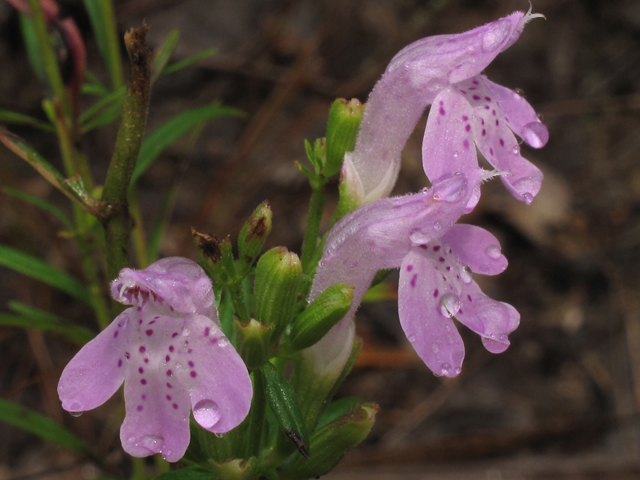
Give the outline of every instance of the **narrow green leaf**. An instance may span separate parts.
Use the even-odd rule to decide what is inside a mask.
[[[62,336],[66,338],[70,341],[80,346],[84,345],[95,337],[95,333],[84,327],[71,325],[63,319],[53,314],[16,302],[11,302],[10,307],[20,315],[0,313],[0,325],[12,326],[24,328],[33,328],[54,333]]]
[[[322,412],[316,428],[318,429],[353,410],[359,407],[363,404],[362,400],[356,397],[345,397],[333,402]]]
[[[234,108],[217,105],[213,105],[193,109],[182,113],[174,117],[148,135],[143,142],[140,151],[138,160],[131,181],[132,186],[161,153],[166,148],[174,142],[181,136],[204,121],[223,116],[240,116],[245,115],[239,110]]]
[[[88,289],[74,277],[35,257],[3,245],[0,245],[0,265],[7,267],[25,275],[48,284],[92,306],[92,301],[90,293]]]
[[[290,385],[282,373],[272,364],[267,361],[259,370],[263,377],[265,392],[267,403],[277,419],[280,425],[289,438],[293,441],[297,448],[303,456],[308,457],[310,453],[309,450],[309,435],[293,391]]]
[[[56,206],[49,202],[41,198],[13,188],[3,186],[2,191],[6,194],[30,203],[54,215],[69,229],[74,229],[74,224],[66,214]]]
[[[84,442],[68,430],[42,415],[27,408],[4,399],[0,397],[0,420],[14,426],[39,436],[44,439],[61,446],[80,453],[89,453],[90,449]]]
[[[0,122],[11,124],[15,124],[26,125],[41,129],[46,131],[53,132],[55,131],[54,127],[48,123],[38,120],[30,116],[23,114],[6,110],[0,110]]]
[[[36,75],[41,82],[45,80],[45,69],[44,64],[38,45],[35,29],[32,20],[25,14],[20,12],[19,15],[21,30],[29,62]]]
[[[85,74],[86,83],[83,83],[81,93],[89,95],[96,95],[103,96],[107,95],[111,93],[98,78],[95,74],[86,69]]]
[[[217,48],[211,48],[196,54],[173,64],[165,67],[162,73],[165,74],[169,74],[177,71],[187,67],[199,61],[214,55],[217,53]]]
[[[111,78],[112,87],[117,88],[121,86],[123,82],[122,66],[120,57],[118,35],[116,28],[113,7],[111,0],[84,0],[84,4],[91,22],[99,49]]]
[[[121,87],[110,93],[106,95],[98,101],[91,106],[86,109],[79,117],[81,124],[85,123],[93,116],[102,109],[110,105],[122,100],[126,91],[126,86],[121,86]]]
[[[166,66],[178,43],[180,36],[179,30],[175,29],[170,32],[162,46],[158,50],[153,61],[152,85],[162,73]]]
[[[83,134],[100,127],[117,121],[121,116],[124,99],[122,96],[115,101],[98,116],[97,116],[82,126],[81,130]]]

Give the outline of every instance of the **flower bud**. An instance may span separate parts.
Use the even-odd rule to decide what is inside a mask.
[[[192,227],[192,235],[196,239],[198,246],[201,265],[210,277],[211,276],[219,284],[227,285],[235,281],[236,275],[233,255],[230,237],[228,236],[222,240],[210,234],[199,232]]]
[[[349,101],[345,99],[337,99],[333,103],[329,113],[326,141],[326,162],[322,173],[327,177],[335,175],[340,171],[345,153],[353,150],[364,112],[365,106],[356,99]]]
[[[299,257],[294,253],[289,251],[284,247],[276,247],[263,254],[257,264],[254,285],[254,317],[264,325],[273,325],[272,338],[277,338],[288,324],[291,319],[297,298],[299,285],[302,278],[302,267]]]
[[[286,479],[307,478],[317,478],[329,472],[344,456],[347,452],[365,439],[374,424],[375,417],[379,409],[378,405],[371,403],[365,403],[346,414],[323,426],[314,432],[311,438],[310,450],[311,454],[308,460],[298,455],[282,477]]]
[[[337,322],[341,320],[351,307],[354,287],[346,284],[337,284],[328,288],[317,297],[298,317],[292,328],[291,333],[288,340],[289,348],[295,351],[304,349],[313,345],[321,339]]]
[[[247,367],[250,371],[262,365],[269,356],[270,348],[270,344],[271,326],[265,326],[252,318],[248,324],[241,324],[237,318],[234,322],[234,330],[236,334],[236,349],[242,358]]]
[[[272,213],[271,208],[268,202],[264,201],[257,207],[243,226],[238,237],[238,247],[239,259],[236,266],[238,275],[242,277],[247,275],[253,263],[258,256],[264,245],[266,238],[270,234],[272,226]]]

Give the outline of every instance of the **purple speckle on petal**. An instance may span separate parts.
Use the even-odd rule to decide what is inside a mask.
[[[495,116],[496,116],[496,110],[492,110],[492,115]]]
[[[417,276],[419,275],[415,274],[414,274],[410,282],[411,286],[414,287],[416,286]]]
[[[439,110],[440,115],[445,115],[446,113],[443,107],[440,107]]]
[[[137,411],[139,412],[143,410],[143,406],[142,405],[138,405],[137,407]]]
[[[166,398],[168,401],[171,401],[172,399],[171,395],[168,395],[167,393]]]
[[[140,346],[139,348],[139,352],[142,353],[143,353],[147,350],[146,349],[144,346]]]
[[[440,245],[437,245],[433,247],[433,251],[437,252],[438,251],[439,251],[441,247]]]
[[[470,303],[471,301],[472,303],[472,299],[470,295],[467,296],[467,297]]]
[[[172,377],[172,370],[170,369],[166,371],[166,375],[170,377],[171,375]]]
[[[487,101],[491,101],[491,98],[487,96],[483,98]]]
[[[462,120],[466,122],[466,120],[467,122],[469,117],[467,115],[463,115],[462,118]]]
[[[188,361],[188,366],[192,368],[194,367],[194,362],[192,361]]]
[[[204,331],[204,336],[209,336],[210,332],[210,328],[208,327],[206,327]]]
[[[465,131],[469,132],[471,128],[470,124],[466,124],[465,129]]]
[[[413,265],[408,265],[407,267],[407,271],[412,271],[413,269]]]
[[[192,349],[188,349],[187,352],[189,354],[190,354],[194,351]]]
[[[472,83],[472,84],[477,85],[479,85],[479,82],[477,80],[473,80]]]
[[[143,360],[145,364],[149,363],[149,359],[148,358],[144,358],[144,360]]]
[[[482,136],[486,136],[486,131],[484,128],[482,131]]]
[[[174,346],[172,345],[169,346],[169,351],[172,352],[174,351]]]
[[[447,271],[450,271],[451,269],[450,265],[449,267],[448,265],[446,268]]]
[[[445,258],[443,257],[439,257],[439,262],[445,262]]]
[[[469,142],[466,138],[463,142],[463,145],[465,149],[469,149]]]
[[[439,293],[438,289],[435,289],[433,293],[433,297],[436,298],[438,297]]]
[[[139,305],[137,308],[137,311],[141,311],[142,309],[141,305],[140,307]]]
[[[141,379],[141,382],[139,382],[143,385],[146,385],[147,383],[146,379]]]
[[[153,330],[151,329],[146,330],[145,332],[147,336],[151,336],[153,334]]]
[[[505,144],[503,139],[501,138],[500,137],[499,142],[502,147],[504,147],[504,143]]]
[[[486,105],[484,106],[485,110],[489,110],[490,108],[490,106],[488,105]]]
[[[499,121],[500,120],[496,119],[495,124],[497,127],[499,125]]]
[[[119,359],[118,362],[118,367],[121,367],[123,362],[122,363],[122,359]]]
[[[141,397],[143,401],[146,400],[146,394],[142,394]]]
[[[140,366],[138,370],[140,374],[143,374],[144,373],[144,369],[141,367]]]
[[[171,383],[167,383],[166,385],[168,389],[169,387],[169,389],[173,388],[173,387]]]
[[[166,355],[165,360],[167,362],[171,361],[170,360],[170,356],[168,355]]]
[[[194,378],[198,375],[196,373],[195,371],[191,371],[190,374],[191,377]]]
[[[481,98],[477,95],[473,95],[472,97],[474,100],[478,100]]]
[[[116,330],[113,335],[113,338],[117,338],[119,333],[119,332],[120,331]]]
[[[138,321],[138,323],[139,325],[143,323],[143,319],[141,317]]]
[[[425,244],[421,244],[419,247],[424,250],[425,250],[429,247]]]
[[[494,155],[493,149],[491,147],[490,150],[490,155]]]
[[[174,409],[178,409],[178,405],[177,403],[173,403],[173,405],[172,405]]]
[[[130,358],[130,354],[129,352],[125,352],[125,356],[127,360],[128,359]]]
[[[178,332],[175,332],[172,334],[172,338],[174,338],[178,336]]]

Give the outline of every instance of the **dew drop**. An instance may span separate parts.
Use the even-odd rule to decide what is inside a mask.
[[[433,343],[431,346],[433,352],[437,354],[439,352],[440,346],[438,343]]]
[[[531,204],[533,200],[533,196],[529,193],[524,193],[523,196],[523,201],[528,205],[530,205]]]
[[[190,334],[190,330],[188,329],[183,329],[182,334],[182,336],[188,336]]]
[[[440,374],[444,376],[448,376],[451,372],[451,365],[448,363],[444,363],[442,364],[441,365],[441,370]]]
[[[514,91],[515,94],[519,97],[525,98],[525,96],[524,91],[520,88],[515,88]]]
[[[217,423],[221,416],[218,405],[210,399],[203,399],[196,403],[196,404],[193,408],[193,415],[196,421],[202,426],[207,429],[212,428]]]
[[[415,335],[411,335],[409,336],[408,337],[408,341],[411,343],[415,343],[416,339]]]
[[[511,150],[511,153],[514,155],[519,155],[520,153],[520,149],[519,145],[514,145]]]
[[[439,221],[435,221],[433,225],[434,230],[439,231],[442,229],[442,225]]]
[[[537,113],[536,115],[539,120],[542,121],[543,121],[544,117],[545,116],[541,113]]]
[[[145,448],[153,453],[159,453],[164,442],[164,438],[159,435],[145,435],[141,440],[136,446],[139,446]]]
[[[162,456],[164,460],[168,460],[173,454],[172,450],[167,450],[167,451],[162,453]]]
[[[461,306],[461,302],[458,296],[451,292],[442,296],[440,303],[440,311],[443,316],[449,318],[453,316],[460,310]]]
[[[455,368],[455,372],[457,376],[458,375],[461,373],[461,369],[462,368],[459,367]]]
[[[226,347],[229,343],[229,341],[224,337],[220,337],[217,343],[219,347]]]
[[[493,259],[497,259],[501,257],[501,250],[500,246],[494,244],[489,246],[485,249],[485,253],[491,258]]]
[[[467,284],[471,282],[472,280],[472,276],[470,271],[468,267],[467,266],[463,266],[460,270],[460,277],[463,283]]]
[[[226,433],[215,433],[215,435],[216,437],[221,439],[225,437]]]
[[[79,417],[85,412],[81,411],[75,411],[73,412],[69,412],[71,416],[75,417]]]

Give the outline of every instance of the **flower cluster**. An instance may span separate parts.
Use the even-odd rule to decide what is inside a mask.
[[[251,382],[247,369],[241,359],[220,329],[211,282],[202,269],[194,262],[184,258],[170,257],[158,261],[144,270],[138,271],[125,268],[112,284],[112,296],[118,301],[131,307],[123,312],[93,340],[84,346],[63,371],[58,388],[64,410],[78,413],[95,408],[110,398],[124,381],[126,416],[120,431],[122,445],[130,455],[141,457],[160,452],[168,461],[177,461],[183,456],[189,443],[189,416],[192,409],[196,421],[207,430],[220,434],[229,431],[241,423],[248,413],[252,396]]]
[[[539,148],[547,143],[548,133],[530,105],[517,93],[488,80],[481,72],[498,54],[513,44],[521,34],[526,23],[539,15],[517,12],[511,15],[465,33],[424,38],[406,47],[394,57],[370,96],[354,151],[345,156],[342,174],[342,191],[352,204],[363,205],[339,221],[328,235],[311,294],[312,299],[331,283],[341,282],[355,284],[353,307],[350,312],[321,343],[309,349],[320,353],[331,342],[340,342],[338,332],[345,331],[377,270],[385,268],[400,268],[399,315],[404,332],[420,357],[435,374],[451,377],[460,374],[464,353],[462,340],[453,323],[454,318],[481,336],[484,346],[493,353],[502,353],[509,345],[508,335],[519,325],[519,314],[511,305],[493,300],[483,294],[473,279],[473,273],[496,275],[508,266],[497,239],[487,231],[470,225],[454,225],[462,214],[470,212],[479,201],[481,181],[498,174],[507,188],[516,198],[529,204],[540,189],[543,173],[522,156],[514,132],[532,147]],[[397,177],[401,150],[427,104],[432,104],[425,131],[422,151],[424,169],[433,187],[416,195],[387,199]],[[476,147],[497,171],[486,173],[478,166]]]

